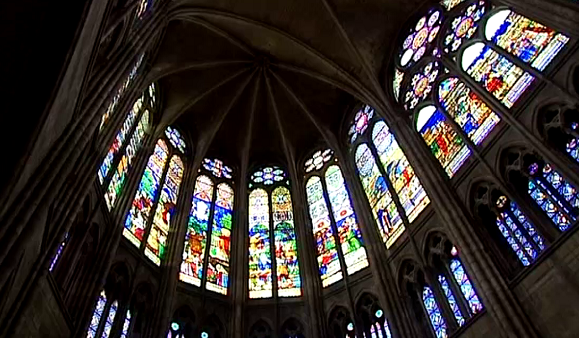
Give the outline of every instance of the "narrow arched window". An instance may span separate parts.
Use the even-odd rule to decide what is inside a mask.
[[[358,222],[357,216],[353,207],[350,194],[342,173],[332,150],[317,150],[305,163],[304,171],[309,175],[306,182],[306,191],[310,217],[312,222],[313,232],[315,238],[319,271],[323,287],[326,287],[342,279],[343,274],[351,275],[363,269],[369,265],[365,248]]]
[[[447,338],[447,325],[443,315],[436,299],[435,298],[432,290],[429,286],[425,285],[422,292],[422,301],[429,320],[436,337],[439,338]]]
[[[429,198],[414,170],[407,159],[394,134],[385,121],[376,116],[374,109],[367,105],[363,105],[356,115],[350,129],[350,140],[358,175],[375,218],[376,224],[387,248],[391,247],[402,234],[408,225],[416,220],[430,202]]]
[[[484,222],[487,229],[491,235],[497,241],[502,243],[502,247],[506,247],[510,248],[522,266],[530,266],[546,248],[546,241],[533,223],[514,200],[510,198],[500,189],[492,184],[484,183],[480,183],[474,189],[474,195],[473,199],[475,211],[480,219]],[[502,256],[508,258],[507,254]]]
[[[171,224],[171,220],[175,213],[175,208],[183,175],[184,165],[182,157],[185,150],[185,143],[179,132],[171,127],[167,127],[163,137],[158,140],[153,153],[150,157],[142,177],[130,209],[127,214],[123,235],[138,247],[143,247],[146,256],[158,266],[166,254],[167,237]]]
[[[131,318],[132,320],[131,311],[127,309],[121,333],[120,338],[127,338],[129,335],[129,331],[131,324]]]
[[[197,177],[194,190],[183,254],[183,260],[181,264],[180,280],[201,287],[203,278],[206,278],[205,289],[223,294],[227,294],[229,282],[229,266],[234,197],[231,177],[233,170],[218,159],[204,159],[202,169],[200,169],[201,175]],[[209,246],[206,244],[209,238]]]
[[[301,282],[295,228],[293,220],[293,209],[290,191],[287,187],[289,183],[286,172],[277,166],[262,168],[254,172],[250,178],[249,209],[249,298],[292,297],[301,296]]]
[[[364,294],[360,299],[356,308],[356,315],[362,320],[363,328],[363,336],[371,338],[391,338],[392,336],[390,330],[389,325],[384,312],[378,303],[377,297],[370,294]]]
[[[95,338],[99,329],[100,322],[107,303],[107,298],[104,289],[100,294],[98,299],[94,310],[92,316],[87,332],[87,338]]]
[[[109,120],[110,116],[116,112],[119,105],[122,101],[127,90],[133,83],[139,72],[141,66],[145,57],[144,53],[138,56],[129,73],[121,84],[117,89],[111,100],[105,110],[102,116],[99,128],[99,132],[102,131],[105,125]]]
[[[99,181],[104,188],[105,192],[105,202],[109,210],[114,208],[126,182],[128,173],[131,168],[136,154],[141,148],[144,142],[145,135],[149,132],[151,123],[151,112],[156,108],[154,104],[155,98],[149,94],[155,92],[150,90],[156,86],[152,83],[149,87],[135,103],[127,115],[121,128],[118,132],[101,165],[98,172]],[[116,169],[113,173],[111,170],[116,164]]]

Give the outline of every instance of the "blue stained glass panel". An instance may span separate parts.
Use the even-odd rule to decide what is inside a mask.
[[[106,306],[107,300],[106,294],[105,294],[104,289],[100,294],[97,303],[93,312],[93,315],[87,331],[87,338],[95,338],[100,322],[103,312]]]
[[[120,338],[126,338],[128,337],[131,320],[131,314],[130,310],[127,310],[125,319],[124,321],[122,330]]]
[[[566,148],[567,153],[576,161],[579,162],[579,138],[576,137],[567,143]],[[575,133],[579,133],[579,123],[575,122],[571,123],[571,128]]]
[[[423,291],[422,298],[424,306],[430,320],[432,327],[437,338],[447,338],[447,325],[445,320],[437,303],[431,288],[428,286],[424,286]]]
[[[103,332],[101,336],[101,338],[109,338],[112,327],[115,319],[118,306],[118,302],[114,301],[111,305],[109,311],[105,324]]]
[[[469,305],[471,312],[474,314],[478,313],[483,310],[484,307],[479,298],[464,268],[461,263],[459,259],[453,259],[450,263],[450,268],[454,278],[457,283],[460,287],[462,293]]]
[[[458,324],[460,326],[464,325],[465,319],[456,301],[455,297],[445,276],[443,275],[439,275],[438,280],[449,305]]]

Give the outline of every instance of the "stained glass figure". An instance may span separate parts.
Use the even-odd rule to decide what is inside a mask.
[[[391,183],[399,198],[401,204],[405,211],[409,221],[410,222],[414,221],[424,208],[429,204],[430,200],[414,171],[403,152],[399,146],[395,137],[390,131],[385,122],[382,120],[375,123],[372,133],[372,139],[381,163],[386,172]]]
[[[100,294],[91,319],[87,332],[87,338],[95,338],[98,330],[101,318],[107,302],[107,298],[104,289]]]
[[[432,327],[437,338],[447,338],[447,325],[445,320],[437,303],[431,288],[428,285],[423,288],[422,298],[424,306],[430,320]]]
[[[274,183],[284,181],[287,177],[286,173],[280,168],[276,166],[266,167],[262,169],[255,172],[251,177],[251,181],[256,184],[273,185]]]
[[[124,153],[119,162],[116,170],[109,184],[104,197],[108,209],[110,210],[114,207],[126,181],[127,176],[135,156],[142,146],[145,135],[150,126],[150,114],[148,110],[145,110],[142,115],[140,120],[124,151]]]
[[[430,149],[433,154],[438,160],[449,177],[452,178],[464,163],[471,153],[470,149],[466,145],[463,140],[446,120],[446,117],[433,106],[431,105],[421,109],[418,114],[417,123],[417,129]]]
[[[249,196],[249,298],[267,298],[272,297],[272,263],[270,237],[269,208],[269,200],[267,192],[262,189],[254,189]]]
[[[182,153],[184,153],[186,148],[186,144],[183,138],[178,130],[170,126],[168,126],[165,131],[165,135],[169,140],[172,145]]]
[[[579,139],[578,137],[574,137],[567,143],[566,148],[567,153],[576,161],[579,162]],[[570,124],[570,129],[575,132],[575,134],[579,133],[579,123],[574,122]]]
[[[129,310],[127,310],[125,319],[123,323],[123,326],[120,338],[127,338],[129,334],[130,325],[131,321],[131,311]]]
[[[430,93],[432,92],[433,84],[441,73],[441,64],[437,61],[431,61],[419,69],[416,73],[411,76],[411,80],[404,94],[403,101],[404,99],[404,108],[408,110],[412,110],[420,103],[427,99]]]
[[[479,298],[466,272],[459,259],[455,258],[450,261],[450,269],[454,278],[469,306],[471,313],[474,314],[478,313],[482,311],[484,307]]]
[[[69,232],[65,233],[65,234],[63,239],[59,245],[57,250],[51,261],[50,268],[49,266],[49,271],[52,272],[58,261],[62,255],[64,249],[68,242],[69,238]]]
[[[452,19],[451,25],[447,30],[443,42],[444,46],[443,49],[445,53],[454,53],[461,47],[464,42],[472,38],[477,31],[480,19],[482,18],[486,11],[486,5],[485,1],[481,0],[471,4],[463,10],[459,15]]]
[[[118,302],[115,300],[111,305],[109,309],[109,311],[104,327],[101,337],[102,338],[109,338],[112,327],[115,319],[118,306]]]
[[[213,196],[213,191],[214,185],[212,181],[209,177],[202,175],[197,178],[194,191],[191,210],[189,215],[188,224],[180,273],[180,280],[200,287],[203,273],[203,267],[206,247],[208,226]]]
[[[468,73],[475,81],[479,83],[490,93],[503,103],[507,108],[511,108],[531,84],[534,80],[534,77],[482,42],[478,42],[471,45],[464,50],[461,61],[462,69]]]
[[[502,195],[496,202],[498,210],[496,224],[499,230],[521,262],[524,266],[528,266],[535,261],[538,256],[545,248],[544,240],[542,236],[538,233],[533,225],[519,208],[516,203],[512,202],[508,203],[508,198]]]
[[[529,180],[528,183],[528,193],[535,201],[538,205],[556,225],[560,231],[566,231],[579,216],[579,198],[577,188],[568,182],[560,173],[555,170],[547,163],[542,166],[537,163],[533,163],[528,169]]]
[[[335,234],[331,224],[328,207],[324,198],[323,186],[320,177],[316,176],[312,176],[307,182],[306,187],[306,191],[310,217],[312,222],[313,232],[316,242],[316,249],[318,265],[323,287],[326,287],[342,279],[342,272],[337,250]]]
[[[155,264],[160,265],[161,260],[164,259],[166,252],[166,246],[167,238],[171,223],[171,220],[174,216],[180,184],[181,184],[184,168],[183,162],[179,156],[175,155],[171,159],[166,176],[165,182],[162,189],[147,242],[145,251],[145,255],[151,259]]]
[[[569,42],[569,38],[541,24],[509,10],[505,9],[497,12],[490,16],[486,23],[485,32],[486,38],[505,50],[540,71],[544,70],[564,47]]]
[[[354,143],[358,137],[364,133],[368,127],[370,121],[374,115],[374,109],[366,104],[357,112],[351,125],[348,133],[351,143]]]
[[[360,144],[356,150],[355,159],[359,177],[371,207],[373,211],[376,223],[382,236],[387,248],[391,246],[396,240],[404,232],[405,228],[397,208],[388,189],[387,182],[381,174],[372,153],[367,144]]]
[[[206,289],[226,295],[229,283],[229,267],[231,240],[232,221],[234,201],[234,190],[227,183],[221,183],[217,186],[212,225],[211,240],[207,272],[207,278]]]
[[[205,158],[203,161],[203,167],[210,172],[216,177],[219,178],[223,177],[224,178],[231,179],[233,170],[228,166],[224,164],[221,160],[217,159],[209,159]]]
[[[326,171],[326,181],[328,196],[338,231],[338,236],[341,246],[348,274],[351,275],[369,265],[363,241],[361,232],[358,225],[357,217],[354,211],[342,172],[337,165],[332,165]]]
[[[465,319],[460,309],[455,297],[445,276],[443,275],[439,275],[438,280],[444,295],[453,314],[455,318],[458,325],[461,326],[465,324]]]
[[[139,56],[137,60],[133,66],[130,72],[116,92],[101,118],[101,122],[99,127],[99,131],[102,131],[103,127],[107,123],[109,118],[116,110],[121,101],[126,90],[130,86],[137,75],[140,67],[144,59],[144,53]]]
[[[476,145],[480,145],[482,142],[500,121],[500,119],[482,99],[456,77],[451,77],[442,81],[439,87],[439,101],[445,110],[464,131],[468,136]]]
[[[444,8],[448,11],[455,7],[464,1],[465,0],[441,0],[440,3]]]
[[[323,151],[320,150],[314,153],[310,159],[305,162],[305,168],[306,174],[315,170],[320,170],[324,165],[324,164],[329,162],[333,157],[334,152],[330,149],[327,149]]]
[[[103,184],[108,175],[113,163],[115,156],[120,150],[123,145],[126,138],[138,116],[140,112],[143,107],[143,96],[134,103],[133,108],[129,112],[121,128],[118,132],[105,157],[99,169],[98,174],[99,182]]]
[[[395,69],[394,77],[393,82],[393,90],[394,96],[397,101],[399,100],[400,92],[400,88],[402,83],[404,79],[405,73],[397,69]]]
[[[153,154],[150,156],[134,199],[131,208],[128,213],[123,231],[123,235],[131,242],[138,247],[143,239],[154,201],[155,202],[164,168],[167,161],[169,150],[167,145],[164,140],[159,139],[155,147]]]
[[[293,216],[293,210],[291,196],[289,191],[286,187],[280,186],[273,190],[272,195],[272,204],[274,235],[275,254],[278,292],[279,297],[290,297],[301,296],[301,286],[300,271],[298,261],[297,244]]]
[[[399,56],[399,65],[402,67],[407,67],[419,61],[424,55],[429,54],[432,47],[432,43],[437,36],[440,29],[442,13],[436,9],[431,9],[427,15],[419,19],[415,26],[411,28],[408,35],[404,41]]]

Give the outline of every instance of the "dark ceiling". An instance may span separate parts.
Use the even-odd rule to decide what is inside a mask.
[[[207,153],[207,157],[218,157],[233,166],[273,163],[286,164],[288,160],[302,160],[331,137],[343,139],[340,134],[353,104],[359,99],[370,101],[374,98],[384,97],[382,63],[390,57],[390,51],[403,25],[424,2],[417,0],[285,0],[187,0],[174,2],[169,9],[169,21],[152,72],[163,93],[163,108],[161,127],[171,123],[185,130],[192,136],[196,153]],[[241,163],[245,157],[249,163]]]

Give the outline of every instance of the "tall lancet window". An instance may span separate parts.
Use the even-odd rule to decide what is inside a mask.
[[[323,287],[326,287],[342,279],[344,273],[351,275],[368,266],[367,256],[359,226],[357,217],[352,205],[352,201],[341,170],[331,149],[320,151],[316,151],[311,158],[306,161],[305,165],[306,179],[306,192],[316,245],[318,265]],[[335,244],[339,242],[339,247]]]
[[[248,212],[249,220],[249,298],[292,297],[301,296],[301,282],[292,202],[290,192],[288,188],[289,182],[286,172],[277,166],[263,168],[254,172],[250,179],[249,208]]]
[[[229,279],[229,267],[232,223],[234,202],[234,194],[232,176],[233,170],[218,159],[204,159],[200,174],[196,180],[189,217],[179,280],[197,286],[201,286],[204,279],[206,289],[226,295],[228,291]]]
[[[167,127],[162,138],[158,139],[153,152],[149,159],[126,219],[123,234],[129,241],[140,248],[144,249],[146,256],[158,266],[166,254],[167,237],[174,214],[184,169],[183,158],[186,146],[185,142],[179,132],[171,127]]]
[[[391,247],[402,234],[407,226],[417,218],[430,202],[429,198],[391,130],[385,121],[378,117],[372,107],[365,105],[356,114],[349,133],[350,140],[358,175],[373,212],[377,227],[387,247]]]
[[[156,94],[155,84],[151,84],[136,101],[128,113],[120,129],[117,133],[98,171],[98,178],[105,192],[104,196],[107,207],[110,210],[114,208],[122,192],[137,152],[141,149],[147,132],[149,132],[151,123],[151,113],[155,110]],[[116,171],[110,170],[116,165]]]
[[[116,113],[118,107],[121,103],[127,90],[133,83],[139,73],[140,68],[143,62],[145,55],[144,53],[138,56],[130,71],[127,75],[124,80],[116,90],[107,107],[105,111],[101,117],[101,123],[100,121],[99,131],[102,131],[104,127],[108,122],[111,115]]]

